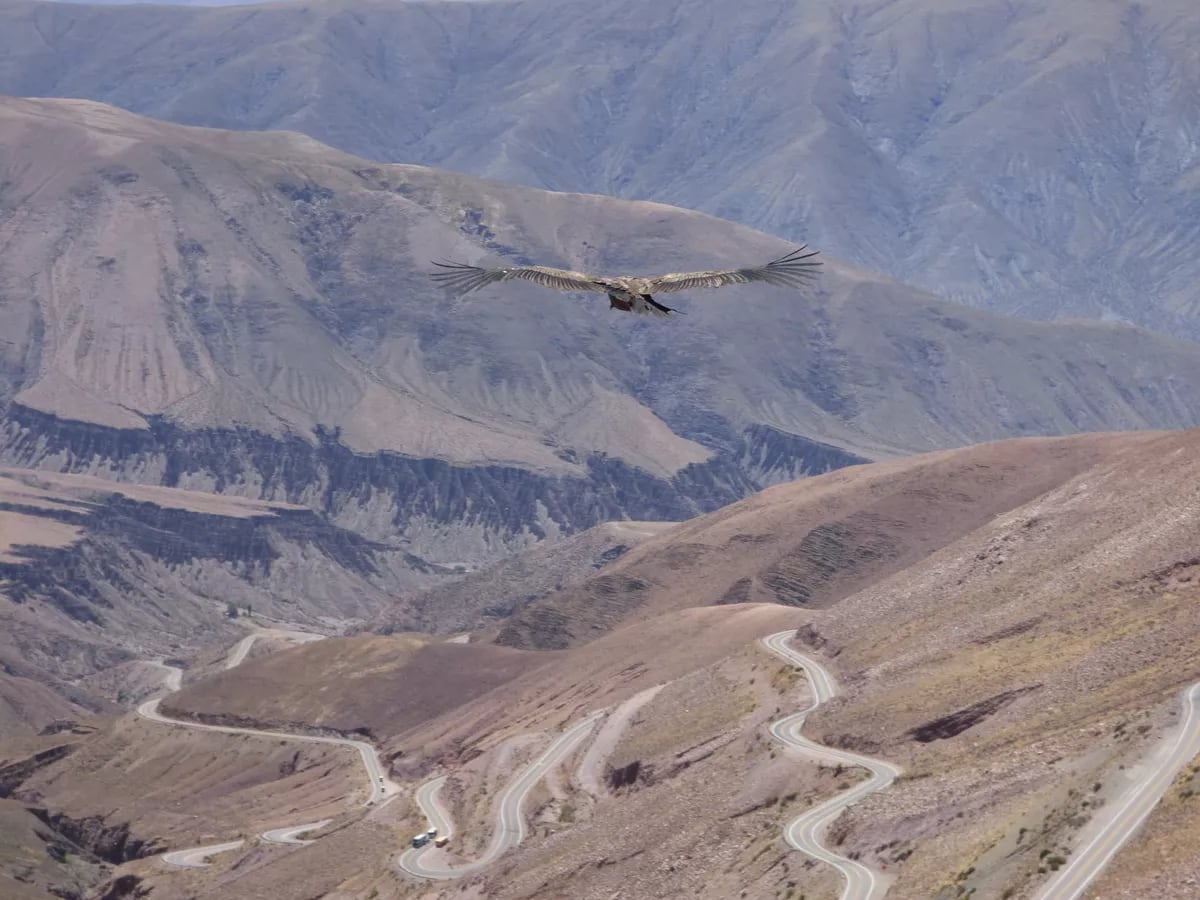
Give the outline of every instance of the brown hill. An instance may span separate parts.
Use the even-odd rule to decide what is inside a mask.
[[[777,486],[716,512],[681,524],[637,546],[588,581],[520,608],[502,628],[499,641],[512,646],[558,648],[586,641],[622,622],[699,604],[770,602],[809,608],[824,608],[921,560],[1000,515],[1020,507],[1093,466],[1130,440],[1127,436],[1071,438],[1010,441],[844,469],[822,476]]]
[[[464,831],[455,843],[466,860],[487,841],[491,801],[508,776],[560,727],[599,707],[616,711],[646,691],[592,759],[583,749],[529,806],[537,834],[467,887],[484,897],[608,897],[621,888],[647,896],[713,884],[755,897],[777,896],[783,888],[818,893],[836,884],[824,867],[810,869],[777,842],[779,824],[836,787],[838,775],[774,756],[763,724],[801,701],[789,669],[755,648],[754,637],[799,623],[803,642],[834,671],[843,693],[811,719],[807,731],[818,739],[891,759],[906,770],[895,786],[855,806],[831,832],[842,849],[895,872],[897,897],[1026,895],[1046,876],[1046,858],[1070,857],[1085,821],[1106,811],[1134,768],[1172,723],[1179,689],[1200,677],[1195,497],[1184,487],[1200,480],[1200,432],[1010,442],[853,469],[779,488],[643,543],[610,566],[647,579],[644,601],[604,621],[586,615],[581,604],[559,606],[571,629],[630,623],[562,652],[561,656],[392,739],[395,772],[416,782],[438,768],[452,775],[446,799]],[[685,609],[684,596],[712,603],[748,572],[761,588],[774,558],[823,523],[855,516],[875,523],[872,547],[891,535],[891,554],[875,553],[854,566],[807,560],[790,577],[811,587],[808,608],[742,603]],[[1196,832],[1188,771],[1107,879],[1117,896],[1149,886],[1181,899],[1194,872],[1185,848]],[[836,568],[840,576],[815,585],[812,576]]]
[[[342,748],[283,742],[270,738],[224,736],[161,725],[131,715],[119,720],[98,720],[74,733],[0,743],[0,776],[4,777],[3,792],[38,815],[53,830],[77,846],[84,859],[107,864],[78,878],[78,896],[104,896],[105,888],[96,882],[108,874],[127,883],[113,897],[146,895],[144,880],[171,870],[157,856],[164,851],[220,843],[244,836],[253,852],[264,829],[326,818],[354,822],[361,808],[352,802],[363,795],[362,769],[357,757]],[[179,873],[164,895],[177,894],[188,873]],[[4,858],[0,870],[16,861]]]
[[[897,897],[1028,895],[1047,873],[1046,858],[1070,858],[1083,825],[1112,803],[1133,769],[1174,721],[1180,688],[1200,678],[1195,496],[1185,488],[1200,477],[1200,432],[1013,442],[844,471],[768,492],[644,544],[612,567],[659,574],[627,621],[681,605],[680,596],[711,599],[746,569],[742,557],[767,542],[728,541],[729,534],[775,535],[820,506],[842,513],[891,503],[895,534],[909,534],[917,547],[934,520],[948,517],[947,496],[976,511],[898,564],[840,568],[851,580],[814,592],[812,608],[792,612],[806,622],[801,639],[835,672],[844,694],[812,718],[808,731],[819,739],[890,759],[906,769],[898,784],[856,806],[833,830],[843,849],[898,873]],[[752,718],[724,717],[724,734],[742,734],[696,767],[677,765],[708,704],[752,688],[754,671],[729,681],[730,661],[716,667],[725,677],[703,688],[687,677],[667,684],[610,752],[610,772],[637,760],[645,778],[589,800],[575,774],[542,796],[543,840],[530,841],[484,882],[484,895],[604,897],[634,885],[648,896],[667,888],[658,871],[702,883],[732,872],[748,896],[767,896],[779,886],[756,870],[753,859],[777,859],[773,835],[741,830],[739,815],[721,819],[730,783],[748,785],[742,802],[754,808],[752,785],[772,784],[746,742]],[[1195,775],[1190,767],[1103,883],[1116,896],[1188,897],[1196,867],[1186,849],[1200,821],[1192,805]],[[614,649],[640,632],[675,652],[658,627],[679,612],[644,619],[567,653]],[[476,797],[487,768],[462,762],[461,813],[484,806]],[[495,712],[466,716],[462,735],[506,734]],[[821,871],[789,875],[803,892],[833,889]],[[707,833],[704,854],[688,853],[700,826],[692,818],[723,827]],[[924,521],[899,515],[901,497],[931,513]],[[991,489],[973,496],[957,466]],[[563,608],[584,626],[594,622],[579,605]],[[592,705],[567,703],[557,713],[569,719]],[[559,821],[563,803],[573,804],[571,825]],[[663,572],[675,551],[690,561]],[[521,708],[508,699],[494,706],[513,715]],[[791,781],[809,797],[820,785]],[[786,779],[767,791],[790,797]],[[990,504],[992,493],[1008,494],[1004,504]],[[828,571],[810,562],[801,573]],[[707,536],[708,554],[694,549]]]
[[[412,636],[366,636],[331,638],[247,662],[237,668],[200,681],[171,696],[161,707],[163,713],[225,724],[250,724],[301,731],[313,727],[365,734],[374,740],[386,740],[459,707],[528,671],[548,664],[555,654],[533,653],[494,645],[430,642]]]
[[[501,562],[420,592],[384,612],[374,622],[362,627],[386,633],[405,630],[445,633],[491,627],[504,622],[525,606],[587,579],[644,541],[677,525],[671,522],[608,522],[555,542],[544,542]]]
[[[524,651],[491,644],[424,641],[400,635],[333,638],[281,652],[187,686],[164,702],[162,711],[207,721],[218,719],[233,724],[312,726],[366,732],[419,758],[437,755],[440,741],[454,746],[456,753],[479,744],[491,746],[498,734],[483,722],[505,721],[507,731],[562,725],[586,708],[621,702],[639,690],[678,678],[742,649],[757,637],[799,621],[792,610],[763,603],[720,609],[694,609],[657,618],[651,624],[612,633],[566,653]],[[434,741],[427,730],[445,728],[448,722],[453,726]]]
[[[814,719],[813,732],[851,746],[874,747],[907,765],[903,788],[856,807],[847,824],[850,847],[863,851],[899,839],[894,854],[913,848],[900,877],[918,894],[974,867],[961,884],[983,896],[1038,883],[1039,853],[1069,857],[1081,826],[1128,781],[1121,770],[1144,756],[1179,711],[1178,691],[1200,678],[1195,539],[1197,506],[1191,489],[1200,473],[1200,433],[1090,438],[1096,459],[1058,487],[998,518],[904,571],[814,615],[808,641],[834,655],[848,694]],[[1163,896],[1187,897],[1186,879],[1198,874],[1187,855],[1153,856],[1134,850],[1129,867],[1115,870],[1109,888],[1140,894],[1137,885],[1170,884]],[[1194,814],[1179,815],[1177,790],[1147,836],[1160,850],[1179,845],[1197,820]]]
[[[757,288],[680,298],[688,317],[652,324],[526,285],[495,290],[463,303],[447,303],[426,278],[430,257],[533,259],[603,270],[673,269],[771,258],[789,246],[781,240],[687,210],[587,195],[546,193],[418,167],[375,165],[289,133],[234,133],[164,124],[86,101],[0,100],[0,237],[7,249],[0,267],[0,403],[7,404],[0,453],[12,462],[303,503],[375,539],[401,535],[415,554],[437,563],[494,561],[542,536],[574,531],[611,519],[680,519],[718,506],[762,485],[872,457],[1016,435],[1114,428],[1177,427],[1200,422],[1200,399],[1176,386],[1200,381],[1200,351],[1191,345],[1118,325],[1024,323],[965,309],[829,259],[821,285],[809,295]]]
[[[90,715],[92,711],[66,698],[41,681],[0,672],[0,736],[8,737],[38,731],[57,721],[75,720]]]

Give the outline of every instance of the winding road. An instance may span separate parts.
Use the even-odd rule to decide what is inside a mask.
[[[331,818],[315,822],[265,831],[261,835],[263,840],[273,843],[295,845],[306,845],[312,843],[312,840],[302,840],[297,836],[318,830],[330,824]]]
[[[846,880],[841,900],[877,900],[887,894],[888,880],[860,862],[836,854],[820,841],[825,828],[845,809],[869,794],[887,787],[901,773],[899,768],[889,763],[817,744],[799,734],[807,715],[837,693],[832,677],[821,665],[787,645],[796,632],[792,629],[768,636],[761,641],[769,651],[805,671],[813,690],[809,707],[770,724],[770,733],[780,742],[813,758],[867,769],[872,777],[811,809],[788,824],[783,833],[788,845],[836,868]],[[598,711],[566,731],[507,787],[497,805],[497,823],[488,849],[475,861],[455,868],[425,861],[434,848],[430,845],[405,851],[397,863],[402,870],[421,879],[448,880],[473,873],[490,864],[524,839],[525,829],[522,806],[530,791],[548,772],[578,746],[606,711]],[[448,836],[453,826],[448,813],[437,797],[446,780],[445,775],[421,784],[414,797],[431,826]]]
[[[205,860],[210,856],[239,849],[245,844],[244,839],[230,842],[170,852],[163,855],[163,862],[176,867],[185,868],[205,868],[211,864]]]
[[[415,799],[430,826],[437,829],[439,835],[449,837],[453,832],[453,823],[448,811],[440,802],[439,793],[447,780],[447,776],[440,776],[424,783],[416,790]]]
[[[183,671],[181,668],[167,664],[164,660],[150,660],[150,664],[164,671],[164,686],[169,694],[178,691],[182,688],[182,677]]]
[[[1101,815],[1094,820],[1094,831],[1074,853],[1070,863],[1058,871],[1035,896],[1036,900],[1074,900],[1080,896],[1142,824],[1170,787],[1177,773],[1200,753],[1200,682],[1185,690],[1181,696],[1183,713],[1173,741],[1168,737],[1144,764],[1148,771],[1144,776],[1131,783],[1111,806],[1111,811]]]
[[[374,747],[366,742],[352,739],[298,734],[240,727],[211,725],[163,716],[158,709],[162,696],[145,701],[137,709],[137,714],[145,719],[166,725],[231,734],[258,736],[281,740],[338,745],[354,750],[359,756],[369,783],[369,795],[365,805],[380,804],[399,794],[400,786],[389,779]],[[240,848],[245,840],[169,852],[163,855],[163,862],[176,867],[201,868],[210,865],[204,860],[211,855]],[[322,636],[308,633],[268,629],[247,635],[233,647],[226,661],[225,669],[230,669],[244,661],[255,640],[264,634],[276,633],[306,641],[319,640]],[[269,843],[303,845],[312,842],[299,839],[298,835],[324,828],[330,819],[266,831],[260,836]],[[171,694],[181,688],[182,670],[159,661],[152,663],[165,671],[164,685]]]
[[[255,641],[259,638],[268,635],[273,635],[290,638],[294,643],[307,643],[324,639],[323,635],[307,632],[303,632],[285,629],[269,628],[253,632],[242,639],[234,646],[227,657],[224,667],[227,670],[235,668],[243,663]]]
[[[812,698],[808,708],[771,723],[769,733],[786,746],[800,751],[811,758],[868,769],[871,777],[800,815],[784,828],[784,838],[789,845],[815,859],[835,867],[845,879],[841,900],[876,900],[886,895],[888,880],[864,864],[838,854],[823,844],[821,839],[826,828],[844,810],[866,796],[889,786],[901,772],[899,768],[887,762],[827,747],[809,740],[800,733],[807,716],[836,694],[836,686],[830,674],[818,663],[787,645],[797,632],[790,630],[772,634],[761,641],[770,652],[805,671],[811,688]]]
[[[787,824],[782,835],[789,846],[836,868],[845,881],[840,900],[879,900],[887,894],[889,879],[862,863],[836,853],[822,842],[825,830],[846,809],[873,792],[889,787],[902,771],[891,763],[818,744],[800,734],[808,715],[837,694],[833,677],[818,663],[788,645],[796,630],[778,632],[760,640],[767,650],[806,673],[812,696],[807,708],[770,723],[768,732],[781,743],[813,759],[867,769],[870,778],[810,809]],[[1172,783],[1177,773],[1200,752],[1200,685],[1196,683],[1182,693],[1183,715],[1173,737],[1168,736],[1144,764],[1146,773],[1126,787],[1107,813],[1094,820],[1070,863],[1056,873],[1034,896],[1034,900],[1077,900],[1148,817]],[[450,880],[479,871],[522,842],[526,834],[523,806],[530,792],[549,772],[579,746],[607,711],[597,711],[565,731],[503,791],[496,805],[496,825],[489,846],[476,860],[458,867],[425,860],[441,858],[432,844],[406,850],[397,861],[400,869],[422,880]],[[225,733],[344,746],[358,752],[370,784],[369,805],[393,798],[401,787],[387,778],[374,747],[364,741],[227,726],[210,725],[165,717],[158,710],[161,697],[145,701],[136,711],[142,717],[162,724]],[[454,824],[438,796],[448,777],[441,776],[421,784],[414,795],[417,805],[439,835],[451,836]],[[162,857],[164,863],[181,868],[203,868],[210,856],[242,848],[244,840],[169,852]],[[312,843],[298,836],[326,827],[330,819],[265,831],[260,837],[270,843],[300,845]],[[238,641],[227,658],[226,669],[242,663],[260,632]],[[151,661],[165,672],[165,686],[171,693],[181,688],[182,671],[161,661]],[[288,631],[289,636],[313,641],[321,636]]]
[[[349,748],[358,753],[370,783],[370,793],[366,805],[379,803],[393,796],[400,790],[400,786],[387,778],[374,747],[367,742],[343,738],[308,735],[277,731],[230,726],[209,725],[165,716],[157,711],[162,698],[155,698],[142,703],[137,710],[138,715],[149,720],[164,724],[229,734],[257,736],[297,742],[330,744]]]
[[[605,712],[599,710],[565,731],[505,789],[497,804],[496,824],[491,841],[482,855],[472,862],[459,867],[448,867],[422,861],[428,852],[434,849],[431,845],[407,850],[398,861],[399,868],[422,879],[447,880],[473,873],[489,865],[506,852],[521,843],[525,835],[523,805],[532,788],[580,744]],[[451,834],[452,825],[447,812],[437,799],[437,793],[447,778],[443,776],[420,785],[415,798],[431,826],[439,828],[439,834]]]

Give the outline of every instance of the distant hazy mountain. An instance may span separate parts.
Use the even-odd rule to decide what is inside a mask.
[[[226,128],[289,128],[366,157],[441,166],[536,186],[666,201],[730,218],[793,239],[808,238],[844,258],[954,299],[1032,317],[1110,317],[1200,337],[1200,257],[1193,251],[1200,228],[1200,7],[1185,0],[1035,3],[1030,0],[981,0],[966,7],[924,0],[891,0],[867,6],[847,0],[819,4],[745,0],[733,18],[719,0],[553,0],[382,4],[347,2],[217,9],[71,6],[0,2],[0,92],[88,97],[167,119]]]
[[[99,0],[53,0],[53,2],[65,2],[78,3],[84,5],[119,5],[142,6],[157,5],[203,7],[216,7],[240,5],[245,5],[241,0],[121,0],[116,4],[106,4]]]

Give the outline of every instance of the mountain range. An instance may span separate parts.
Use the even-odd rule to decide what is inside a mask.
[[[86,101],[0,101],[0,238],[6,250],[0,266],[0,400],[7,408],[0,452],[8,461],[324,507],[341,524],[375,537],[399,531],[435,563],[506,553],[524,532],[572,531],[614,517],[678,518],[722,504],[762,485],[871,458],[1013,435],[1195,424],[1200,402],[1185,386],[1200,378],[1197,346],[1117,324],[1031,324],[960,307],[827,257],[820,285],[808,294],[753,286],[681,299],[686,317],[650,325],[595,304],[524,286],[451,303],[427,279],[430,257],[516,258],[605,270],[678,269],[771,259],[788,248],[776,238],[693,212],[654,204],[532,190],[419,167],[373,165],[295,134],[223,132],[160,123]]]
[[[679,520],[720,507],[767,485],[877,458],[1013,435],[1193,425],[1200,421],[1200,346],[1114,323],[1033,323],[964,308],[827,257],[820,283],[808,293],[750,286],[680,296],[683,315],[661,323],[612,312],[600,302],[517,284],[453,301],[426,277],[432,257],[536,260],[602,271],[681,269],[771,259],[788,249],[779,239],[702,214],[657,204],[522,188],[416,166],[371,164],[294,133],[227,132],[158,122],[89,101],[2,99],[0,108],[0,457],[19,479],[7,515],[58,537],[20,541],[5,564],[15,623],[32,624],[30,603],[50,611],[42,639],[13,669],[58,686],[141,653],[169,655],[186,639],[228,632],[222,603],[257,596],[263,613],[330,628],[385,617],[384,627],[443,630],[471,622],[455,605],[410,591],[612,519]],[[518,575],[501,590],[476,590],[477,606],[504,618],[540,596],[559,583]],[[137,483],[174,489],[183,512],[163,511],[161,497],[129,494]],[[354,585],[355,602],[321,603],[316,596],[334,585]],[[55,488],[33,469],[91,478]],[[142,611],[131,577],[166,605]],[[271,504],[249,514],[212,495]],[[156,636],[139,644],[135,622],[156,620]],[[204,571],[179,577],[180,559]],[[86,623],[104,623],[102,641]],[[271,563],[305,559],[299,569]]]
[[[781,748],[771,724],[809,702],[802,671],[760,639],[795,629],[793,646],[832,671],[837,690],[802,726],[812,740],[897,764],[902,776],[837,818],[820,840],[894,878],[893,897],[1026,897],[1073,856],[1170,740],[1197,655],[1196,430],[1200,420],[1200,314],[1196,305],[1198,12],[1181,2],[980,0],[968,9],[918,0],[808,4],[675,0],[650,7],[614,0],[110,6],[0,0],[0,185],[0,895],[28,898],[495,897],[741,896],[761,900],[837,893],[839,878],[778,840],[785,822],[861,780],[859,768],[807,763]],[[432,260],[553,265],[608,274],[759,265],[807,241],[822,250],[822,278],[805,292],[749,285],[672,297],[681,314],[662,321],[623,315],[596,298],[511,283],[453,299],[429,281]],[[415,787],[439,775],[457,863],[485,853],[514,773],[591,721],[601,724],[526,796],[522,844],[462,880],[422,886],[396,874],[396,847],[427,826]],[[1192,897],[1200,774],[1188,765],[1098,885],[1116,896]],[[171,870],[158,853],[233,840],[211,868]],[[219,729],[228,725],[369,740],[373,751]],[[304,822],[315,842],[282,848],[269,829]]]
[[[961,302],[1034,318],[1107,317],[1198,338],[1196,243],[1200,197],[1200,72],[1193,49],[1200,37],[1200,12],[1185,0],[1069,0],[1048,6],[1027,0],[981,0],[965,7],[920,0],[807,4],[755,0],[739,3],[735,19],[718,0],[672,0],[649,7],[629,0],[538,0],[385,4],[342,1],[226,8],[76,5],[6,0],[0,4],[0,93],[92,98],[163,119],[230,129],[289,129],[374,160],[430,165],[542,188],[662,201],[703,211],[823,248],[838,257]]]

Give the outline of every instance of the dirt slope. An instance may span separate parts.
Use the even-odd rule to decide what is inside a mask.
[[[108,869],[99,859],[57,832],[22,804],[9,800],[0,800],[0,894],[8,900],[50,900],[55,897],[80,896],[88,887],[104,877]]]
[[[697,604],[775,602],[810,608],[822,608],[913,564],[1000,515],[1025,504],[1085,470],[1128,440],[1120,436],[1003,442],[849,469],[772,488],[707,516],[691,520],[635,548],[582,585],[544,598],[517,612],[500,633],[499,641],[513,646],[560,647],[578,643],[625,621]]]
[[[358,732],[382,741],[459,707],[532,669],[545,665],[555,656],[491,645],[430,642],[409,636],[365,636],[332,638],[247,662],[237,668],[200,681],[169,698],[161,709],[167,714],[231,724],[253,723],[273,727],[323,727],[345,732]]]
[[[395,877],[393,851],[364,848],[355,874],[326,867],[321,882],[332,896],[520,898],[696,895],[708,885],[746,898],[834,894],[838,882],[825,867],[808,865],[779,841],[780,825],[814,802],[852,783],[860,775],[791,760],[766,736],[766,723],[806,702],[803,678],[756,646],[757,637],[798,627],[800,645],[833,671],[841,694],[811,718],[805,730],[816,739],[888,759],[905,770],[893,787],[854,806],[829,832],[835,846],[897,876],[893,895],[905,898],[1028,897],[1051,870],[1070,858],[1083,825],[1106,810],[1176,715],[1178,690],[1200,678],[1200,565],[1196,559],[1200,432],[1182,432],[1011,442],[841,472],[767,492],[710,518],[678,526],[629,551],[610,567],[675,566],[644,591],[647,600],[605,620],[562,605],[566,626],[595,636],[560,651],[487,650],[544,661],[468,699],[469,664],[447,682],[465,702],[445,707],[377,704],[396,719],[385,745],[393,775],[415,786],[435,774],[449,775],[443,797],[458,827],[451,858],[470,860],[489,840],[494,799],[563,727],[596,710],[609,710],[616,722],[594,755],[583,748],[530,796],[528,840],[493,868],[455,884],[422,886]],[[776,603],[720,603],[725,584],[759,571],[825,521],[843,521],[864,508],[893,519],[897,564],[874,556],[806,607]],[[350,688],[355,682],[403,685],[405,672],[432,694],[447,663],[427,667],[409,639],[394,635],[332,645],[324,665],[297,665],[300,649],[275,657],[291,674],[280,696],[293,709],[373,711]],[[1104,882],[1116,897],[1151,890],[1184,899],[1196,874],[1188,847],[1196,832],[1194,772],[1189,770]],[[259,849],[216,871],[199,896],[260,897],[269,871]],[[42,768],[20,787],[72,797],[79,791],[79,750]],[[270,862],[274,877],[301,878],[325,857],[315,854]],[[400,840],[422,823],[410,807],[398,807],[386,824]],[[441,644],[439,661],[481,653],[484,646]],[[249,705],[270,709],[265,681]],[[244,821],[257,807],[239,803],[228,811]],[[221,699],[237,715],[237,691]],[[716,605],[685,607],[684,595]]]

